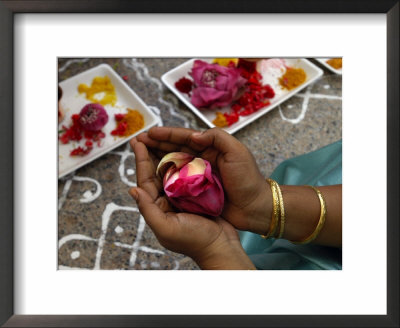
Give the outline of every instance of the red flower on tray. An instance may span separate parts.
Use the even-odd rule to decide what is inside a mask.
[[[89,104],[82,108],[80,114],[73,114],[71,117],[72,124],[68,127],[63,124],[63,132],[59,139],[62,144],[67,144],[71,141],[78,141],[78,142],[84,138],[86,139],[85,148],[79,146],[75,148],[70,152],[70,156],[84,156],[90,153],[93,148],[93,142],[97,142],[98,147],[101,145],[101,139],[105,138],[105,133],[100,130],[108,122],[108,115],[102,106],[98,104]]]

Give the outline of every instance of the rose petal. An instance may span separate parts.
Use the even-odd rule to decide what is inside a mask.
[[[208,181],[204,175],[197,175],[183,178],[179,177],[172,183],[167,182],[164,186],[164,190],[168,196],[173,197],[179,197],[196,196],[207,188]]]
[[[216,77],[216,89],[221,90],[227,90],[229,83],[230,85],[230,80],[228,76],[226,75],[220,75]],[[233,83],[235,83],[234,81]]]
[[[182,211],[200,214],[204,214],[212,216],[218,216],[222,213],[224,201],[224,194],[222,188],[219,183],[216,183],[211,185],[208,189],[204,191],[200,194],[194,197],[193,196],[183,197],[168,197],[172,204],[176,207]]]
[[[215,89],[211,88],[205,88],[201,87],[203,88],[197,88],[193,90],[191,101],[194,106],[199,107],[208,107],[214,104],[221,98],[229,100],[231,98],[227,92],[223,91],[219,91]]]
[[[156,170],[156,175],[158,175],[162,178],[164,176],[167,169],[170,165],[174,164],[176,167],[178,169],[182,167],[193,159],[194,156],[191,155],[186,153],[180,152],[173,152],[164,156],[159,163]]]
[[[169,163],[173,163],[166,172],[163,180],[164,190],[171,203],[179,209],[183,211],[214,216],[218,216],[222,211],[224,204],[224,191],[217,175],[212,172],[211,164],[207,161],[200,158],[195,158],[178,169],[174,164],[174,160],[178,157],[184,159],[193,158],[193,155],[183,156],[181,152],[178,156],[174,152],[173,155],[167,157],[162,165],[163,167]]]
[[[206,164],[204,160],[200,158],[194,158],[194,159],[183,167],[181,168],[180,173],[180,177],[183,178],[187,176],[200,175],[204,174],[206,168]]]

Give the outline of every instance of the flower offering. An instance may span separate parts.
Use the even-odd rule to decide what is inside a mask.
[[[211,63],[200,60],[195,60],[189,73],[175,82],[176,89],[187,96],[192,104],[200,110],[215,109],[215,117],[213,124],[219,127],[227,127],[239,121],[241,117],[248,116],[270,105],[273,98],[282,95],[304,83],[307,78],[305,71],[301,68],[289,67],[284,59],[275,58],[260,60],[250,60],[234,58],[216,58]]]
[[[91,103],[83,107],[80,113],[80,123],[84,130],[93,131],[99,131],[105,126],[108,121],[108,115],[106,111],[103,106],[99,104],[95,104]]]
[[[209,215],[215,217],[221,214],[224,204],[224,193],[221,182],[216,174],[212,171],[211,164],[207,161],[182,152],[175,152],[164,155],[157,168],[156,174],[162,178],[164,190],[170,202],[181,211]]]
[[[71,125],[68,127],[63,124],[61,134],[59,138],[62,144],[66,144],[70,142],[78,142],[84,138],[86,139],[84,147],[79,146],[71,150],[70,156],[83,156],[89,154],[93,148],[95,142],[99,147],[101,144],[101,139],[105,138],[105,134],[101,129],[105,126],[108,121],[108,115],[104,108],[99,104],[88,104],[82,108],[79,114],[75,114],[71,116]]]
[[[194,87],[192,91],[191,102],[197,107],[211,108],[222,107],[229,105],[237,95],[239,90],[247,82],[240,74],[240,70],[234,67],[227,67],[216,64],[211,64],[197,59],[194,63],[191,73],[194,83]]]

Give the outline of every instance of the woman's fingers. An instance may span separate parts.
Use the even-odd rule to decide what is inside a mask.
[[[196,151],[189,147],[185,145],[176,144],[164,141],[155,140],[150,138],[147,133],[141,133],[137,138],[137,140],[145,144],[146,146],[155,150],[157,150],[161,153],[166,154],[172,152],[184,152],[189,153],[195,155]]]
[[[160,158],[170,152],[185,152],[197,156],[200,152],[200,156],[210,161],[214,167],[218,156],[222,154],[225,162],[241,162],[249,160],[249,153],[246,147],[240,143],[237,139],[221,129],[217,128],[210,129],[200,133],[192,129],[165,127],[152,127],[148,133],[143,133],[138,136],[137,140],[144,143],[148,147],[152,148],[155,154]]]
[[[154,127],[149,130],[148,134],[150,138],[161,141],[166,141],[175,144],[186,145],[190,146],[191,141],[190,136],[196,130],[176,127]]]
[[[228,153],[228,158],[232,152],[233,161],[237,157],[235,156],[241,157],[240,153],[247,149],[236,139],[221,129],[215,128],[207,130],[201,133],[191,129],[166,127],[152,127],[148,133],[143,133],[137,137],[137,140],[156,150],[157,155],[161,156],[162,155],[171,152],[185,152],[195,155],[211,148],[215,148],[220,153],[224,155]]]
[[[136,166],[136,172],[137,182],[138,186],[142,188],[151,196],[153,200],[156,200],[159,194],[162,189],[162,185],[160,180],[156,177],[155,172],[155,167],[152,159],[149,154],[146,147],[143,143],[139,142],[133,138],[130,143],[133,150],[135,154]]]
[[[160,158],[163,158],[158,156],[158,151],[155,151],[151,149],[148,150],[149,156],[153,164],[153,168],[156,169],[160,161]]]
[[[129,191],[130,195],[137,201],[138,207],[146,222],[154,232],[158,235],[163,236],[167,236],[171,230],[171,225],[167,218],[166,214],[149,194],[144,189],[138,188],[131,188]]]
[[[191,134],[191,138],[192,142],[204,148],[211,147],[216,148],[221,154],[233,153],[238,154],[242,153],[245,148],[238,140],[226,132],[219,128],[213,128],[200,133],[196,132]]]
[[[191,134],[197,131],[194,130],[183,128],[163,127],[155,127],[151,128],[147,134],[138,136],[139,140],[147,144],[151,147],[157,148],[166,152],[179,151],[194,153],[203,150],[203,148],[197,144],[193,143],[191,139]]]

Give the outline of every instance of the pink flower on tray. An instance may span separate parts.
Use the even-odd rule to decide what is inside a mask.
[[[196,158],[190,154],[179,152],[174,152],[166,155],[162,158],[157,168],[156,174],[163,178],[163,184],[164,190],[170,202],[181,211],[207,215],[215,217],[221,214],[224,204],[224,192],[220,180],[213,171],[209,162],[200,158]]]
[[[97,103],[91,103],[86,105],[81,109],[80,114],[80,123],[84,130],[91,131],[98,131],[102,129],[107,123],[109,118],[107,113],[103,106]]]
[[[234,67],[227,67],[216,64],[210,64],[200,60],[196,60],[192,68],[191,75],[194,81],[195,86],[192,92],[191,103],[197,107],[210,108],[223,107],[229,105],[236,97],[240,89],[247,81],[240,74],[240,70]]]

